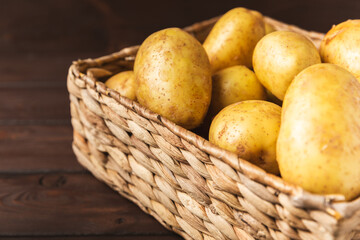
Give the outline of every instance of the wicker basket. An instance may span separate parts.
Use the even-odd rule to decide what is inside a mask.
[[[203,138],[146,109],[137,103],[121,96],[115,91],[106,88],[102,81],[115,73],[132,68],[138,45],[110,55],[95,59],[80,60],[73,63],[69,70],[67,85],[70,94],[72,123],[74,130],[73,149],[79,162],[96,176],[125,197],[136,203],[142,210],[154,217],[167,228],[179,234],[186,239],[344,239],[360,239],[360,198],[350,202],[343,201],[340,196],[327,196],[310,194],[302,189],[285,182],[280,178],[270,174],[231,153],[213,145]],[[184,28],[202,42],[218,18],[215,18]],[[315,32],[308,32],[272,19],[266,18],[276,29],[296,31],[308,36],[318,47],[323,35]]]

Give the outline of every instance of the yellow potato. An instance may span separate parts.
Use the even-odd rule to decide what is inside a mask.
[[[156,32],[151,35],[144,41],[139,49],[135,60],[134,67],[135,77],[137,86],[136,93],[137,99],[140,104],[182,126],[188,129],[192,129],[201,124],[207,112],[211,99],[211,89],[212,85],[210,64],[205,51],[202,46],[194,37],[182,30],[177,28],[170,28]]]
[[[211,115],[217,114],[220,110],[229,105],[240,101],[249,100],[265,100],[266,96],[264,87],[261,85],[253,71],[249,70],[246,66],[237,65],[221,70],[213,75],[213,85],[212,98],[209,112],[210,111]]]
[[[263,18],[260,13],[243,8],[234,8],[221,17],[210,32],[203,45],[209,57],[213,73],[214,73],[221,69],[236,65],[244,65],[248,67],[252,67],[252,57],[254,48],[256,44],[265,34],[265,28]]]
[[[316,48],[312,42],[302,35],[294,32],[282,31],[277,31],[267,35],[261,39],[255,48],[253,58],[253,65],[255,73],[262,84],[274,95],[279,99],[283,100],[286,90],[296,75],[307,67],[321,62],[320,56]]]
[[[275,27],[269,23],[267,22],[265,22],[265,33],[266,35],[275,31],[276,31]]]
[[[107,87],[117,91],[121,94],[120,95],[124,96],[130,99],[134,100],[136,99],[135,90],[136,89],[134,73],[133,71],[125,71],[117,74],[108,79],[105,83]]]
[[[360,19],[356,20],[349,20],[339,24],[333,27],[326,35],[321,43],[320,52],[322,58],[324,62],[331,63],[339,65],[343,67],[349,71],[360,81]]]
[[[277,146],[277,157],[282,177],[287,181],[298,185],[311,192],[322,194],[343,194],[348,200],[360,195],[360,84],[353,75],[343,68],[336,65],[323,63],[312,66],[299,73],[289,88],[283,101],[282,120]]]
[[[249,100],[232,104],[225,108],[216,116],[211,124],[209,135],[209,141],[220,147],[236,153],[242,158],[251,162],[262,168],[268,172],[275,174],[279,174],[278,165],[276,159],[276,143],[280,126],[281,108],[277,105],[269,102],[258,100]]]

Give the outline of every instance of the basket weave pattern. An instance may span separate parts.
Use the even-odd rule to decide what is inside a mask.
[[[73,63],[69,70],[67,85],[70,95],[71,119],[74,131],[73,149],[79,162],[96,176],[125,197],[136,203],[142,210],[156,218],[162,225],[188,239],[360,239],[360,198],[351,202],[336,202],[338,196],[324,196],[310,194],[274,176],[239,158],[234,154],[218,148],[199,136],[178,126],[166,119],[146,109],[137,103],[121,96],[116,92],[105,87],[101,80],[121,71],[132,69],[138,45],[110,55],[95,59],[80,60]],[[215,18],[184,28],[202,42],[217,19]],[[308,32],[272,19],[266,18],[276,29],[296,31],[308,36],[318,47],[323,35],[313,32]]]

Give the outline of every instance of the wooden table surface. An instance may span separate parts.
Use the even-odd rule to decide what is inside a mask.
[[[334,24],[350,18],[360,18],[360,0],[341,1],[265,0],[232,1],[228,0],[217,1],[163,0],[139,1],[82,0],[77,1],[63,0],[0,0],[0,239],[109,239],[131,240],[136,239],[181,239],[178,236],[166,230],[151,217],[145,214],[135,205],[117,194],[104,184],[98,181],[78,164],[71,149],[72,136],[66,80],[67,70],[73,59],[99,57],[119,50],[124,47],[139,44],[151,33],[162,28],[175,26],[182,27],[219,15],[236,6],[243,6],[258,10],[271,17],[309,29],[325,32]]]

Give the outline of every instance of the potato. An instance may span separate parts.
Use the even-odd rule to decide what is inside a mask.
[[[238,156],[255,164],[268,172],[275,174],[279,174],[278,165],[276,159],[276,143],[280,126],[281,108],[277,105],[269,102],[258,100],[249,100],[232,104],[225,108],[216,116],[211,124],[209,135],[209,141],[222,148],[238,154]]]
[[[282,177],[289,182],[298,185],[311,192],[322,194],[343,194],[349,201],[360,194],[360,84],[353,75],[343,68],[336,65],[323,63],[312,66],[299,73],[289,88],[283,101],[282,120],[277,146],[277,157]]]
[[[192,129],[200,125],[207,112],[211,99],[212,82],[211,77],[211,70],[209,61],[205,51],[202,46],[194,37],[182,30],[177,28],[169,28],[154,33],[145,40],[140,47],[136,56],[134,66],[134,70],[137,87],[136,92],[136,96],[139,103],[153,111],[188,129]]]
[[[132,100],[136,99],[135,89],[136,89],[134,73],[133,71],[125,71],[117,74],[108,79],[105,83],[107,87],[117,91],[121,94],[120,95],[128,98]]]
[[[345,22],[339,24],[333,27],[325,36],[321,43],[320,52],[323,62],[331,63],[339,65],[343,67],[349,71],[360,81],[360,19],[356,20],[349,20]]]
[[[243,8],[234,8],[221,17],[210,32],[203,45],[209,57],[213,73],[214,73],[221,69],[236,65],[244,65],[248,67],[252,67],[252,57],[254,48],[256,44],[265,34],[265,27],[262,15],[260,13]]]
[[[259,41],[255,48],[253,58],[253,65],[255,73],[262,84],[274,95],[279,99],[283,101],[286,90],[296,75],[307,67],[321,62],[320,56],[316,48],[312,42],[302,35],[298,33],[285,31],[277,31],[267,35]]]
[[[275,31],[276,31],[275,27],[269,23],[267,22],[265,22],[265,33],[266,35]]]
[[[209,112],[214,116],[216,114],[222,109],[227,106],[233,103],[246,100],[263,100],[266,98],[265,89],[258,80],[254,72],[250,70],[245,66],[237,65],[221,70],[213,75],[213,83],[212,98]]]

